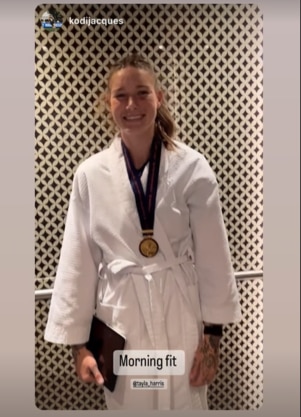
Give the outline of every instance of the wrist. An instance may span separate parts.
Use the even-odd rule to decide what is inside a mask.
[[[71,345],[71,349],[74,350],[78,350],[84,347],[86,347],[86,343],[81,343],[83,344],[79,344]]]
[[[204,332],[205,336],[206,334],[208,335],[222,337],[223,333],[223,325],[219,324],[214,324],[204,323]]]
[[[75,357],[79,354],[82,349],[86,348],[86,344],[77,344],[75,345],[71,345],[71,349],[73,357]]]

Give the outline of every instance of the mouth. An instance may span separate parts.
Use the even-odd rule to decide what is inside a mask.
[[[133,115],[129,116],[124,116],[123,119],[127,121],[138,121],[142,119],[143,119],[144,115]]]

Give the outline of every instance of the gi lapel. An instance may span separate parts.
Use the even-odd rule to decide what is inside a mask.
[[[177,283],[183,296],[187,303],[190,309],[192,308],[190,299],[187,293],[187,289],[184,280],[180,279],[182,272],[180,269],[180,266],[174,254],[171,246],[167,236],[163,227],[157,215],[155,218],[156,230],[156,237],[160,247],[160,249],[163,253],[166,259],[173,264],[173,268],[176,273],[173,276]]]

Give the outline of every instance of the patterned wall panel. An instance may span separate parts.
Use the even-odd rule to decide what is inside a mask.
[[[239,324],[226,326],[221,346],[221,360],[219,372],[216,379],[209,388],[208,399],[210,409],[221,410],[253,410],[259,408],[263,401],[263,348],[262,325],[263,314],[262,279],[244,280],[237,281],[242,303],[242,320]],[[54,345],[44,341],[43,337],[49,306],[49,300],[37,300],[36,305],[36,364],[35,368],[36,392],[36,404],[38,408],[46,410],[81,410],[85,409],[89,410],[106,409],[106,405],[102,389],[94,385],[80,383],[75,376],[70,348],[58,345]]]
[[[114,133],[113,128],[109,127],[103,112],[99,113],[99,95],[105,86],[105,77],[110,65],[129,51],[139,51],[148,56],[160,74],[170,100],[170,105],[178,126],[178,137],[206,155],[219,180],[223,208],[235,271],[262,270],[262,187],[263,176],[262,157],[262,17],[256,5],[214,5],[188,4],[168,5],[159,4],[147,5],[91,5],[56,5],[55,9],[62,17],[62,27],[51,32],[41,27],[41,15],[52,6],[37,6],[36,14],[35,74],[36,132],[35,184],[36,196],[36,288],[51,288],[54,274],[58,260],[70,190],[74,172],[79,163],[90,155],[107,146]],[[87,18],[116,18],[124,20],[122,25],[98,25],[72,24],[74,19]]]

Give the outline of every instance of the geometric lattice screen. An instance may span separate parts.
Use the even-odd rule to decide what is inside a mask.
[[[216,380],[209,386],[208,397],[209,408],[217,410],[253,410],[259,408],[263,403],[262,324],[262,279],[249,280],[244,279],[237,282],[242,302],[242,310],[243,320],[238,324],[225,326],[224,336],[221,345],[220,367]],[[35,368],[36,376],[36,404],[38,408],[46,410],[106,409],[106,405],[102,389],[94,385],[82,384],[75,376],[70,348],[45,342],[43,338],[49,305],[49,300],[38,300],[36,304],[36,364]]]
[[[35,66],[35,265],[35,289],[40,290],[52,288],[60,251],[73,176],[79,163],[108,145],[114,133],[99,103],[99,96],[105,87],[106,75],[111,64],[129,52],[140,52],[149,58],[158,72],[167,96],[171,111],[178,127],[178,138],[206,156],[217,177],[225,221],[235,272],[263,270],[263,213],[263,22],[261,13],[256,5],[232,4],[156,4],[66,5],[60,4],[36,7]],[[220,376],[210,390],[210,403],[213,409],[256,409],[262,402],[262,280],[244,280],[238,281],[245,318],[238,326],[226,329],[222,354],[228,359],[223,361]],[[37,349],[36,354],[36,400],[39,407],[45,409],[98,409],[104,407],[101,393],[93,393],[70,378],[70,357],[66,348],[48,345],[42,338],[49,302],[41,300],[36,302]],[[41,27],[41,16],[52,7],[61,15],[63,25],[59,30],[47,31]],[[123,24],[75,24],[75,19],[87,18],[121,19]]]
[[[105,85],[105,77],[110,65],[129,51],[139,51],[150,59],[161,76],[162,82],[170,98],[170,106],[177,123],[179,138],[206,156],[216,174],[220,186],[221,198],[235,271],[262,270],[263,196],[263,105],[262,18],[257,6],[253,5],[154,4],[150,5],[129,4],[101,5],[54,5],[62,16],[63,26],[52,33],[41,27],[40,18],[48,7],[38,6],[36,10],[36,30],[35,61],[36,81],[35,88],[36,118],[35,167],[36,213],[36,267],[37,289],[52,287],[52,279],[46,279],[55,275],[73,175],[78,164],[92,154],[107,146],[114,132],[107,124],[104,114],[99,111],[98,98]],[[74,20],[82,17],[123,19],[123,25],[97,25],[71,24]]]

